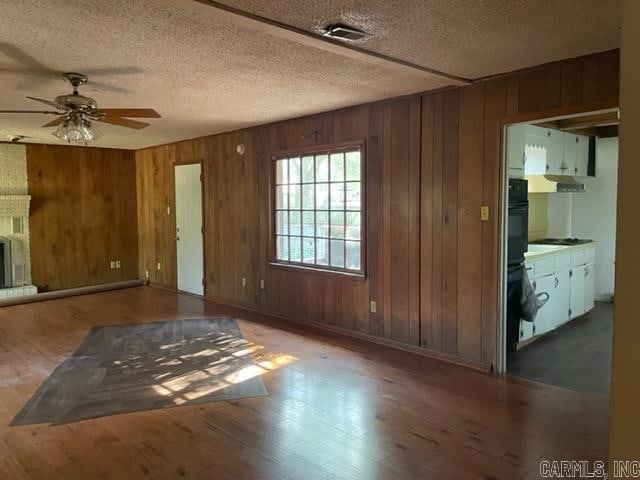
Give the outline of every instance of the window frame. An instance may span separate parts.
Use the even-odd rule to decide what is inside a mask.
[[[269,265],[274,268],[323,275],[335,276],[348,279],[365,279],[367,270],[366,265],[366,238],[367,234],[366,217],[366,157],[365,140],[313,146],[294,149],[281,150],[270,154],[269,177],[269,230],[270,260]],[[276,165],[278,160],[311,155],[318,155],[352,151],[358,148],[360,152],[360,188],[361,192],[360,217],[360,271],[327,265],[321,265],[290,261],[278,260],[276,256],[276,244],[277,240],[276,223],[277,210],[276,205]],[[313,185],[318,185],[314,178]],[[318,238],[314,233],[314,239]],[[329,206],[327,211],[331,212]],[[318,211],[314,208],[314,212]]]

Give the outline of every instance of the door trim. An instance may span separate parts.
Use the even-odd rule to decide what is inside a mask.
[[[175,259],[176,263],[175,268],[176,282],[175,280],[176,290],[181,292],[178,288],[178,266],[176,228],[177,230],[177,215],[175,189],[175,168],[182,166],[200,164],[200,180],[201,196],[202,230],[201,234],[202,238],[202,248],[203,296],[207,297],[207,290],[208,286],[207,277],[207,251],[206,247],[207,217],[205,214],[205,193],[206,195],[205,183],[206,177],[204,173],[205,168],[205,164],[204,160],[195,160],[193,161],[178,161],[174,162],[174,203],[173,208],[174,212],[174,230],[173,232],[174,246],[176,254]],[[192,294],[189,292],[182,292],[186,294]]]

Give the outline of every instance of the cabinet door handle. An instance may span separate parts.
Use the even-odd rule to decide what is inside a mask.
[[[559,280],[558,277],[555,277],[555,287],[557,288],[559,284]]]

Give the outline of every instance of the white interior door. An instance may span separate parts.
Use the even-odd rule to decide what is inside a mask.
[[[200,295],[204,294],[203,277],[203,249],[201,167],[200,163],[199,164],[177,165],[175,169],[176,221],[177,256],[177,285],[179,290]]]

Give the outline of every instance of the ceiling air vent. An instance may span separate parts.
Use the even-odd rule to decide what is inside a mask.
[[[337,39],[355,41],[360,40],[367,36],[367,33],[358,29],[347,25],[341,24],[332,24],[325,27],[325,31],[324,36]]]

